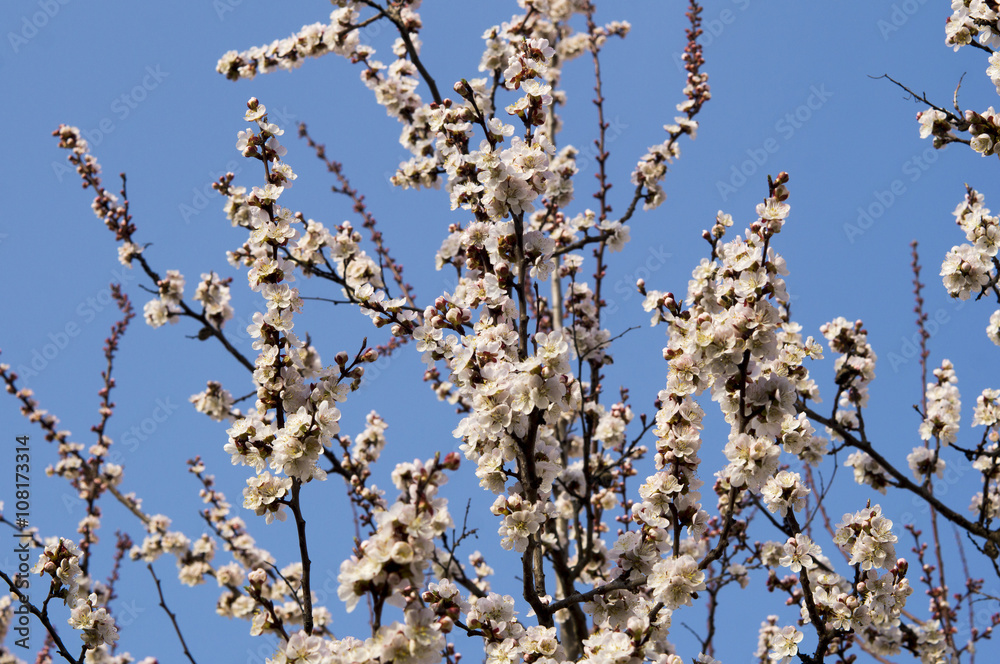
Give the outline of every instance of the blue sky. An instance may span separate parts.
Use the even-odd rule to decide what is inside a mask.
[[[90,212],[91,192],[83,192],[50,133],[62,122],[80,127],[102,165],[107,188],[117,190],[116,174],[125,171],[138,237],[156,270],[181,269],[190,295],[202,271],[235,276],[237,320],[246,320],[259,303],[225,261],[225,251],[243,243],[242,232],[230,227],[209,184],[228,169],[247,187],[261,182],[261,174],[233,148],[248,96],[257,96],[286,129],[287,160],[300,176],[282,202],[330,226],[354,218],[346,201],[329,193],[330,177],[293,130],[302,121],[363,193],[423,303],[451,285],[432,260],[449,224],[466,219],[449,211],[445,192],[394,191],[386,181],[404,155],[397,128],[359,81],[357,67],[331,55],[299,68],[233,84],[213,71],[223,52],[269,42],[329,16],[330,4],[224,0],[186,5],[17,0],[1,6],[0,76],[8,99],[2,115],[9,130],[4,170],[7,195],[0,235],[0,254],[6,269],[0,361],[30,369],[23,382],[81,443],[91,443],[98,402],[103,341],[116,317],[107,284],[121,281],[139,311],[147,299],[142,275],[119,266],[113,237]],[[888,74],[947,106],[963,72],[962,107],[980,110],[995,102],[984,53],[969,48],[955,54],[943,42],[947,2],[802,3],[717,0],[704,8],[705,54],[713,97],[702,111],[697,141],[681,141],[682,156],[665,180],[666,204],[631,221],[632,241],[609,271],[610,328],[614,335],[633,325],[607,382],[631,387],[634,410],[648,413],[665,377],[663,329],[650,329],[632,284],[642,276],[650,287],[684,293],[691,270],[707,252],[700,235],[721,208],[743,229],[766,192],[766,174],[789,171],[792,215],[776,245],[788,263],[794,315],[808,335],[836,316],[863,320],[879,359],[868,418],[870,437],[900,465],[917,438],[920,371],[909,341],[915,335],[909,242],[920,241],[927,311],[934,322],[930,363],[955,362],[968,426],[976,394],[996,383],[996,350],[983,333],[993,307],[949,300],[937,276],[945,252],[965,240],[950,215],[970,183],[996,207],[995,166],[959,144],[940,152],[918,138],[914,113],[923,109],[879,75]],[[211,343],[186,339],[198,331],[183,323],[153,331],[139,318],[124,337],[116,368],[118,408],[109,428],[126,468],[125,489],[139,491],[147,511],[166,513],[194,539],[202,532],[197,482],[184,471],[184,460],[200,454],[233,504],[239,505],[245,472],[229,466],[223,427],[192,411],[186,399],[214,378],[238,395],[250,391],[246,372]],[[659,142],[681,96],[684,7],[680,2],[600,3],[598,20],[629,19],[634,31],[603,51],[614,206],[623,211],[629,173],[648,146]],[[423,366],[410,348],[372,370],[369,385],[344,404],[343,431],[356,434],[373,408],[389,423],[389,445],[377,484],[386,487],[393,462],[457,449],[451,432],[458,420],[419,380]],[[514,2],[428,0],[422,7],[424,59],[443,91],[459,78],[477,76],[482,31],[517,11]],[[166,557],[156,567],[197,659],[228,662],[261,661],[274,650],[247,636],[247,625],[214,617],[215,588],[181,588]],[[337,635],[363,633],[363,610],[344,618],[335,597],[337,571],[353,536],[339,480],[306,491],[316,576],[324,581]],[[83,510],[64,484],[42,476],[57,454],[7,399],[0,399],[3,436],[32,435],[33,522],[46,535],[72,535]],[[120,588],[122,649],[175,662],[181,655],[143,565],[126,565]],[[560,144],[572,143],[582,150],[575,211],[588,206],[596,119],[591,102],[592,66],[583,58],[568,65],[564,78],[570,106]],[[302,323],[326,355],[384,339],[356,312],[312,301]],[[446,491],[458,517],[467,498],[481,531],[476,546],[500,572],[493,589],[517,596],[484,495],[467,466]],[[761,613],[747,618],[734,594],[722,616],[731,631],[715,653],[724,662],[745,661],[755,647],[759,620],[774,612],[788,625],[796,618],[778,596],[754,596]],[[834,516],[880,501],[897,524],[926,515],[907,498],[887,499],[853,484],[843,468],[831,509]],[[266,527],[248,514],[258,540],[284,562],[292,561],[289,524]],[[139,523],[108,502],[101,546],[109,562],[116,527],[142,539]],[[939,488],[946,501],[964,511],[976,476],[958,466]],[[717,411],[707,404],[706,474],[718,469],[724,437]],[[832,398],[831,359],[811,367],[825,397]],[[687,659],[698,653],[677,617],[672,634]],[[392,40],[384,28],[364,37],[385,55]],[[299,281],[305,295],[329,295],[322,284]],[[14,460],[11,451],[0,456],[4,488]],[[910,601],[920,616],[926,612],[919,590]],[[780,537],[760,522],[757,539]],[[703,620],[695,613],[683,619],[698,631]],[[34,625],[33,649],[42,644],[42,628]]]

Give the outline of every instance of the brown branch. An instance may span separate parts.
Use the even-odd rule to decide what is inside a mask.
[[[617,590],[626,590],[633,591],[646,581],[627,581],[628,574],[626,573],[611,582],[584,592],[574,594],[560,600],[553,602],[547,606],[547,610],[552,613],[579,603],[587,602],[600,595],[604,595]]]
[[[725,516],[722,530],[717,545],[707,554],[703,560],[699,562],[698,569],[703,570],[707,568],[710,564],[722,556],[728,544],[729,533],[733,524],[736,510],[736,498],[739,492],[738,488],[734,486],[730,486],[728,497],[729,503],[729,509]]]
[[[293,478],[292,491],[292,497],[289,504],[295,518],[300,555],[302,566],[302,579],[303,619],[303,629],[307,635],[311,635],[313,630],[312,600],[311,593],[311,561],[309,555],[305,529],[306,523],[302,515],[300,504],[300,493],[302,482],[297,478]]]
[[[162,590],[160,581],[156,575],[151,563],[147,563],[147,567],[154,580],[159,597],[159,605],[166,612],[172,623],[175,631],[182,646],[184,654],[192,664],[197,664],[189,650],[185,640],[182,634],[175,615],[166,604]]]
[[[376,252],[379,257],[380,271],[388,267],[406,302],[412,307],[416,308],[411,285],[405,282],[402,275],[404,269],[390,254],[382,239],[382,234],[376,230],[376,220],[365,204],[365,197],[352,187],[349,180],[343,173],[343,164],[327,158],[324,145],[316,143],[308,133],[306,123],[300,123],[298,127],[298,134],[300,138],[304,138],[309,146],[314,149],[317,157],[324,162],[329,172],[333,173],[339,183],[340,187],[332,187],[332,191],[345,195],[353,201],[353,210],[362,217],[364,227],[368,229],[372,240],[376,247]]]
[[[832,429],[844,440],[846,445],[856,448],[868,454],[888,473],[896,480],[898,486],[917,495],[937,510],[943,516],[971,534],[984,538],[995,545],[1000,543],[1000,530],[992,531],[977,523],[973,523],[944,504],[923,487],[914,483],[885,459],[870,443],[858,439],[848,430],[838,422],[817,413],[803,403],[796,403],[797,412],[805,413],[812,420]]]
[[[389,19],[397,29],[403,42],[410,60],[415,66],[430,90],[433,100],[439,104],[444,103],[435,82],[423,64],[410,37],[410,32],[403,22],[398,7],[391,5],[385,9],[372,0],[361,0],[362,3],[378,11]]]
[[[73,150],[68,159],[80,175],[83,182],[83,188],[93,188],[97,195],[92,206],[96,215],[114,233],[118,241],[132,242],[136,229],[129,211],[129,202],[125,195],[126,174],[121,174],[123,185],[123,199],[120,206],[103,186],[99,175],[100,167],[96,159],[88,152],[76,153],[79,139],[72,128],[61,125],[52,135],[60,137],[59,147]],[[212,325],[206,316],[195,311],[181,299],[178,303],[182,310],[183,315],[197,320],[208,333],[218,339],[225,349],[251,372],[255,370],[254,365],[231,344],[221,330]],[[141,252],[132,258],[138,261],[144,272],[158,288],[160,277],[151,267]]]
[[[40,620],[55,644],[63,658],[74,664],[82,664],[83,660],[83,656],[86,651],[85,646],[78,658],[74,658],[69,652],[64,644],[55,628],[48,617],[47,610],[39,610],[36,606],[31,603],[29,599],[1,569],[0,572],[0,578],[8,585],[10,592],[14,594],[23,606],[27,607],[28,611]]]

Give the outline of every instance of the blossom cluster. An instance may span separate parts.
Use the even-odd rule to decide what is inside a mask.
[[[993,519],[1000,516],[1000,443],[1000,390],[986,388],[978,398],[974,413],[973,426],[986,426],[987,430],[977,448],[977,455],[971,466],[982,474],[984,491],[977,492],[973,497],[970,509],[986,519]]]
[[[303,482],[327,477],[317,462],[339,430],[340,411],[335,404],[344,399],[351,387],[356,388],[364,369],[355,365],[376,360],[376,356],[364,352],[349,367],[345,353],[332,368],[323,369],[317,350],[295,336],[293,315],[303,309],[298,290],[286,283],[294,279],[294,254],[283,257],[280,251],[303,236],[293,225],[303,221],[277,201],[296,175],[280,158],[286,150],[278,141],[284,130],[269,122],[264,105],[251,98],[245,118],[257,128],[240,132],[236,147],[247,157],[264,162],[268,180],[264,187],[254,187],[250,194],[230,190],[230,210],[247,209],[233,215],[244,217],[251,236],[244,246],[244,262],[249,268],[247,275],[250,288],[264,296],[267,313],[257,312],[247,330],[258,353],[255,363],[254,381],[257,386],[257,404],[232,424],[226,449],[235,464],[251,465],[258,476],[249,479],[243,504],[270,520],[285,518],[284,506],[294,481]],[[350,378],[350,386],[342,382]]]
[[[946,464],[940,457],[940,447],[956,443],[960,420],[960,397],[953,365],[948,360],[944,360],[941,367],[933,371],[938,382],[928,384],[925,391],[927,411],[919,429],[921,439],[925,441],[925,445],[914,447],[907,459],[911,470],[917,479],[934,474],[939,477],[943,475]],[[935,440],[935,447],[931,448],[928,442]]]
[[[87,591],[92,582],[79,566],[83,554],[72,541],[62,538],[47,544],[31,572],[51,578],[50,595],[62,598],[65,604],[72,608],[68,622],[74,629],[78,630],[86,648],[91,650],[103,645],[113,645],[119,638],[114,620],[104,606],[109,600],[107,589],[101,584],[95,584],[95,589],[101,593]]]
[[[169,270],[166,277],[158,282],[159,298],[148,301],[144,307],[143,313],[146,323],[155,329],[169,322],[174,323],[178,322],[178,315],[181,311],[180,304],[183,298],[183,290],[185,282],[184,278],[177,270]]]
[[[360,3],[353,2],[334,10],[330,16],[330,25],[317,23],[303,27],[301,31],[285,39],[275,40],[269,46],[252,48],[242,53],[230,50],[221,57],[216,67],[217,71],[234,80],[242,78],[252,79],[258,74],[267,73],[277,68],[290,69],[300,67],[306,57],[316,57],[329,53],[351,56],[360,45],[358,31],[353,23],[358,17],[356,6]]]
[[[964,46],[971,44],[974,39],[984,46],[994,50],[1000,49],[1000,24],[995,3],[982,0],[973,0],[969,2],[951,2],[953,12],[946,22],[946,44],[953,47],[955,51]]]
[[[389,507],[380,507],[373,512],[374,534],[363,542],[352,557],[340,565],[338,596],[345,602],[348,611],[352,611],[359,600],[369,594],[383,601],[403,607],[408,602],[404,590],[421,587],[424,583],[424,571],[435,552],[435,539],[453,525],[445,499],[437,495],[438,490],[447,480],[444,470],[458,468],[458,454],[453,454],[442,463],[436,460],[397,465],[393,473],[393,482],[401,493],[399,499]]]
[[[581,0],[518,0],[523,13],[485,31],[479,78],[458,80],[444,97],[421,59],[419,0],[387,3],[338,0],[328,23],[309,24],[288,38],[222,56],[216,70],[233,80],[300,66],[308,59],[332,53],[351,60],[376,102],[401,124],[400,144],[411,153],[390,180],[401,189],[442,188],[455,215],[434,262],[455,274],[447,290],[418,305],[389,256],[360,197],[328,162],[365,222],[323,223],[281,205],[298,176],[285,160],[284,133],[257,98],[250,98],[235,148],[264,172],[257,186],[238,186],[231,172],[216,182],[228,220],[246,234],[227,257],[263,301],[247,327],[255,357],[247,358],[226,339],[223,326],[234,317],[230,279],[204,271],[188,304],[180,271],[153,272],[148,251],[135,241],[127,200],[101,188],[98,166],[77,130],[62,125],[56,133],[84,181],[97,192],[93,210],[116,235],[120,262],[141,267],[157,290],[143,312],[152,328],[191,317],[199,323],[197,339],[217,338],[251,373],[252,393],[240,400],[216,380],[189,399],[196,410],[228,426],[224,453],[248,471],[241,505],[267,524],[292,518],[301,560],[283,566],[257,542],[197,457],[188,466],[201,483],[207,533],[189,538],[162,514],[146,514],[138,497],[120,492],[124,470],[107,460],[110,372],[106,373],[97,443],[84,453],[0,366],[0,376],[59,447],[60,460],[51,470],[89,497],[109,492],[141,521],[146,534],[139,546],[120,542],[118,551],[148,563],[173,555],[181,583],[218,585],[217,614],[248,621],[250,635],[275,637],[274,663],[458,662],[453,632],[480,639],[487,664],[682,663],[670,627],[700,596],[710,597],[709,634],[694,662],[712,664],[715,602],[726,585],[746,587],[757,574],[798,609],[793,625],[771,616],[761,626],[756,656],[762,662],[853,660],[852,646],[880,658],[907,651],[928,662],[945,661],[957,652],[947,590],[915,547],[931,597],[931,620],[917,620],[905,608],[912,590],[892,522],[871,502],[831,527],[814,473],[824,458],[848,447],[855,480],[878,491],[903,487],[939,507],[932,488],[945,469],[944,449],[963,450],[984,480],[971,505],[975,520],[937,510],[997,552],[989,521],[1000,516],[1000,391],[985,389],[976,401],[974,425],[987,429],[973,449],[959,445],[960,398],[954,366],[944,359],[924,393],[920,440],[907,459],[915,484],[868,442],[864,421],[877,357],[861,322],[838,317],[819,328],[835,356],[833,409],[828,418],[812,410],[821,398],[805,359],[823,359],[823,348],[791,318],[786,265],[776,246],[790,213],[787,173],[768,178],[768,192],[741,234],[731,215],[719,211],[704,237],[709,253],[694,269],[684,297],[636,283],[653,326],[665,325],[665,379],[649,420],[625,388],[609,400],[605,371],[614,361],[605,258],[630,242],[632,213],[662,205],[667,168],[680,154],[679,139],[698,135],[697,112],[710,97],[700,43],[700,6],[690,3],[684,96],[665,139],[637,159],[625,214],[611,216],[600,57],[610,38],[629,35],[628,22],[594,23],[594,4]],[[366,365],[410,342],[423,357],[426,383],[459,413],[453,432],[460,451],[396,465],[394,502],[372,480],[387,442],[387,423],[374,410],[354,437],[341,432],[341,407],[364,378]],[[333,473],[344,480],[358,530],[352,553],[339,567],[337,596],[349,612],[367,603],[371,636],[333,636],[331,612],[315,604],[301,496]],[[35,571],[51,578],[50,597],[63,598],[92,661],[102,661],[119,636],[107,608],[113,592],[86,573],[101,514],[91,506],[79,526],[81,541],[49,541]],[[459,545],[479,530],[457,529],[442,488],[463,454],[493,503],[475,525],[493,517],[500,548],[520,554],[521,608],[514,596],[492,590],[494,571],[480,552],[459,556]],[[996,291],[1000,224],[972,188],[954,214],[969,243],[950,251],[941,273],[947,292],[962,300]],[[579,150],[560,143],[563,65],[587,54],[595,61],[598,183],[594,210],[576,204]],[[336,353],[328,365],[299,324],[306,299],[295,283],[329,281],[390,340],[385,346]],[[998,153],[1000,124],[992,110],[954,114],[934,106],[919,116],[921,137],[933,136],[936,147],[961,140],[983,155]],[[954,2],[948,42],[1000,47],[993,2]],[[360,32],[380,20],[399,32],[386,65]],[[728,426],[714,450],[704,450],[706,409],[712,401]],[[818,512],[850,570],[843,575],[823,550]],[[762,543],[752,537],[763,520],[780,535]],[[987,73],[1000,90],[1000,56],[992,55]],[[723,455],[713,475],[702,462],[712,451]],[[1000,310],[986,332],[1000,346]],[[970,578],[966,602],[979,592]]]
[[[957,223],[965,233],[968,240],[975,244],[963,244],[952,248],[947,255],[941,267],[941,275],[946,289],[951,296],[966,301],[974,294],[978,297],[988,286],[996,283],[996,273],[993,265],[1000,243],[1000,229],[997,218],[990,215],[990,210],[984,207],[982,194],[969,187],[964,202],[958,205],[954,213]]]

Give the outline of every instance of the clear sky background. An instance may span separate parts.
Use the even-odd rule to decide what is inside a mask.
[[[224,259],[246,236],[229,225],[210,183],[229,169],[245,187],[261,183],[263,175],[234,149],[247,98],[257,96],[285,129],[286,160],[300,176],[281,202],[331,226],[353,217],[347,200],[329,193],[332,179],[293,130],[302,121],[363,193],[422,303],[452,286],[432,262],[449,223],[467,221],[464,214],[450,212],[445,192],[397,192],[386,181],[405,154],[397,142],[399,127],[373,100],[354,65],[334,56],[307,61],[301,69],[233,83],[213,71],[223,52],[269,42],[329,16],[329,3],[234,0],[183,4],[18,0],[0,5],[5,191],[0,240],[6,285],[0,290],[0,361],[31,369],[22,382],[85,445],[93,442],[104,340],[118,313],[109,299],[108,282],[122,281],[138,312],[149,298],[143,274],[119,266],[114,239],[89,210],[92,192],[83,192],[51,133],[61,122],[82,128],[112,190],[120,188],[115,174],[125,171],[138,239],[156,270],[181,269],[189,299],[203,271],[233,276],[237,321],[247,320],[261,303]],[[917,105],[893,84],[873,78],[886,73],[947,106],[963,73],[962,106],[982,111],[996,100],[984,53],[968,48],[955,55],[943,42],[948,2],[813,3],[713,0],[704,8],[705,54],[713,97],[702,111],[697,141],[681,140],[682,155],[665,180],[666,204],[631,221],[632,243],[614,258],[608,279],[609,327],[614,335],[639,324],[618,347],[606,386],[630,386],[634,411],[654,414],[652,403],[665,381],[663,328],[652,330],[632,284],[641,276],[650,287],[684,294],[691,270],[708,251],[700,235],[722,208],[744,229],[765,194],[767,173],[790,172],[791,217],[775,246],[788,262],[793,316],[811,336],[836,315],[864,321],[879,359],[867,420],[871,439],[900,466],[917,440],[920,370],[909,340],[915,335],[909,242],[919,240],[932,331],[931,368],[947,357],[956,364],[968,428],[976,395],[997,383],[997,352],[983,333],[993,306],[949,300],[937,275],[946,250],[965,241],[951,214],[969,182],[997,207],[996,164],[959,145],[937,152],[918,138]],[[224,427],[194,412],[187,399],[215,378],[238,396],[250,391],[249,375],[215,344],[184,338],[198,331],[186,322],[153,331],[139,317],[125,335],[116,366],[116,413],[108,429],[126,469],[123,489],[141,494],[146,512],[167,514],[194,540],[203,530],[197,481],[185,471],[185,460],[200,454],[239,513],[246,470],[229,465]],[[680,2],[600,2],[598,20],[628,19],[634,27],[626,41],[612,40],[603,53],[615,209],[624,211],[630,171],[649,145],[661,142],[683,88],[684,4]],[[394,463],[458,448],[450,433],[459,418],[420,381],[423,369],[415,350],[406,348],[371,371],[369,385],[342,405],[344,433],[356,434],[373,408],[389,422],[389,444],[376,484],[392,490],[388,477]],[[423,58],[444,92],[459,78],[476,77],[484,30],[518,11],[514,2],[428,0],[423,7]],[[216,587],[180,587],[170,556],[155,565],[197,661],[262,662],[274,645],[248,636],[248,624],[215,617]],[[58,455],[8,398],[0,399],[1,499],[11,507],[14,435],[32,435],[33,521],[44,535],[72,536],[83,509],[64,482],[43,477]],[[335,597],[339,564],[349,553],[353,531],[341,481],[334,477],[305,491],[315,579],[335,617],[335,634],[365,636],[365,610],[345,618]],[[183,657],[143,565],[125,564],[119,588],[120,649],[173,662]],[[761,621],[772,612],[791,625],[798,614],[776,595],[726,593],[716,656],[726,663],[749,661]],[[514,557],[499,550],[490,496],[478,488],[468,462],[446,491],[457,519],[467,499],[480,535],[465,553],[480,549],[498,572],[493,589],[519,597]],[[309,330],[325,357],[386,339],[358,312],[312,301],[295,330]],[[589,58],[570,62],[563,77],[570,104],[560,145],[572,143],[592,158],[596,124]],[[886,498],[851,482],[849,469],[841,469],[830,503],[834,517],[880,501],[897,525],[900,554],[912,558],[902,523],[927,516],[906,497]],[[107,575],[116,527],[142,541],[142,526],[115,503],[107,501],[95,574]],[[245,513],[259,542],[285,564],[295,559],[291,522],[269,526]],[[979,475],[952,457],[954,466],[937,490],[949,504],[965,511]],[[725,435],[716,406],[708,402],[703,477],[720,468]],[[704,619],[698,611],[675,615],[672,636],[687,660],[698,652],[681,622],[702,631]],[[581,158],[574,212],[587,208],[595,164]],[[830,407],[832,358],[810,366]],[[384,27],[364,35],[388,62],[391,37]],[[305,295],[336,295],[325,284],[297,281]],[[53,609],[65,641],[79,644],[58,606]],[[782,538],[761,519],[753,536],[760,540]],[[457,645],[476,662],[479,645],[457,637]],[[914,613],[927,615],[920,588],[910,600]],[[35,623],[29,662],[44,639]],[[9,572],[13,555],[3,548],[0,561]],[[954,536],[945,525],[944,542],[954,552]],[[967,429],[960,440],[970,444],[980,434]],[[987,641],[980,656],[1000,652]],[[995,577],[983,590],[1000,594]],[[980,616],[998,610],[981,603]]]

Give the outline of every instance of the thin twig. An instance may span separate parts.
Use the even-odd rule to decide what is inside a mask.
[[[159,597],[159,605],[166,612],[172,623],[175,631],[182,646],[184,654],[192,664],[197,664],[189,650],[181,631],[175,615],[166,604],[162,590],[160,581],[155,573],[151,563],[147,563],[147,567],[154,580]]]

